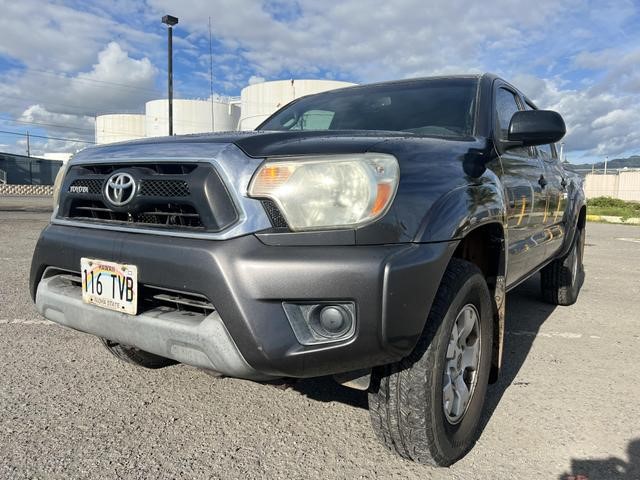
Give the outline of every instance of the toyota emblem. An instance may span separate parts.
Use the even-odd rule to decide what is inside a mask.
[[[126,205],[132,201],[136,193],[136,182],[134,178],[131,174],[123,172],[115,173],[108,178],[105,187],[104,194],[108,202],[117,207],[121,207]]]

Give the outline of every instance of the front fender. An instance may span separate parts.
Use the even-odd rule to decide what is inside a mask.
[[[502,189],[494,182],[488,180],[482,183],[463,186],[450,191],[433,204],[427,213],[417,233],[415,241],[420,243],[444,241],[463,238],[468,232],[485,224],[498,222],[503,226],[506,234],[506,225],[507,203]]]
[[[507,210],[507,201],[499,183],[483,177],[484,182],[454,189],[436,201],[425,217],[417,236],[418,242],[437,242],[446,239],[459,241],[478,228],[488,224],[501,225],[504,238],[500,242],[495,265],[487,279],[494,298],[494,331],[491,382],[496,381],[502,363],[505,317],[505,284],[507,257],[507,230],[506,226]]]

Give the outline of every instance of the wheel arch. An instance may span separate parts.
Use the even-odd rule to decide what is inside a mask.
[[[575,235],[577,229],[584,229],[586,226],[587,205],[583,198],[581,202],[575,202],[574,208],[567,211],[564,222],[567,229],[567,233],[565,236],[563,245],[556,255],[556,258],[560,258],[568,253],[573,243]]]
[[[492,356],[490,382],[496,382],[501,367],[505,325],[506,262],[506,230],[501,222],[495,221],[486,223],[470,230],[466,234],[459,242],[452,256],[472,263],[478,267],[484,276],[492,296],[493,310],[493,323]]]
[[[451,190],[434,203],[426,214],[416,235],[415,241],[422,243],[426,242],[449,241],[453,239],[461,240],[472,231],[484,225],[496,223],[506,226],[507,208],[508,202],[497,178],[491,171],[487,170],[484,177],[479,179],[479,183],[466,185]]]

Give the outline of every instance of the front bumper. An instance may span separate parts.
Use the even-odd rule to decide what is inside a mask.
[[[346,372],[397,361],[412,350],[421,333],[442,275],[455,246],[455,242],[372,246],[268,246],[252,235],[221,241],[168,237],[50,225],[43,232],[35,250],[31,272],[31,292],[40,312],[52,321],[196,366],[213,369],[225,375],[255,379],[274,377],[308,377]],[[71,272],[78,272],[81,256],[137,265],[140,284],[203,295],[214,305],[215,312],[207,316],[186,318],[177,313],[163,315],[152,311],[130,316],[82,303],[79,292],[51,277],[42,278],[48,267]],[[351,339],[330,344],[305,346],[298,342],[283,309],[282,302],[310,302],[348,301],[356,304],[356,333]]]
[[[143,350],[199,367],[227,373],[227,375],[258,380],[269,378],[250,367],[239,352],[216,311],[208,315],[198,315],[191,312],[167,311],[156,309],[145,312],[134,317],[121,313],[95,307],[82,301],[80,288],[67,281],[63,274],[41,279],[36,296],[36,304],[41,314],[51,320],[74,329],[119,342],[137,346]]]

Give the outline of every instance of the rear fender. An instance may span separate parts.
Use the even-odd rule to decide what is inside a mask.
[[[566,233],[563,245],[556,255],[557,258],[561,258],[567,254],[570,250],[574,240],[577,228],[582,227],[582,225],[578,225],[582,208],[586,206],[586,198],[581,184],[578,179],[572,179],[569,185],[567,193],[568,199],[568,207],[565,211],[564,220],[563,220],[566,227]]]

